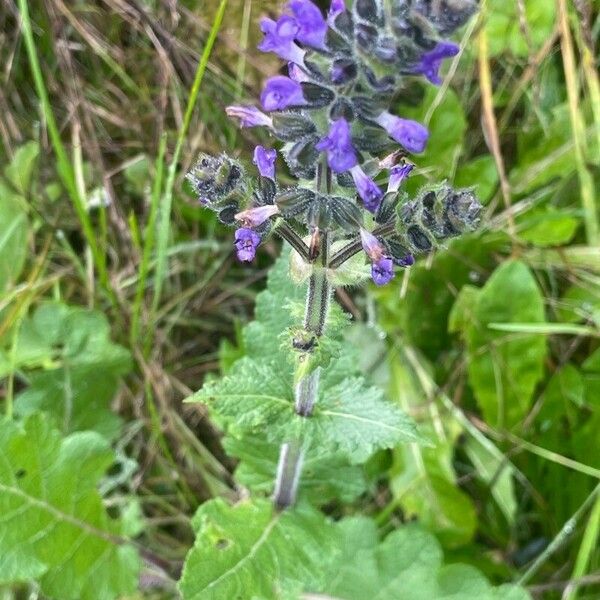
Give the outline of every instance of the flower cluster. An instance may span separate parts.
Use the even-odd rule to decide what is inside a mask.
[[[438,0],[388,0],[332,0],[326,15],[310,0],[288,0],[284,15],[260,21],[264,37],[258,49],[274,53],[287,63],[287,75],[269,77],[260,96],[260,106],[229,106],[226,114],[239,120],[241,127],[265,127],[282,143],[281,154],[292,174],[300,180],[295,188],[280,188],[275,176],[276,150],[257,146],[253,159],[259,173],[257,186],[242,182],[242,167],[227,157],[203,157],[188,176],[203,203],[218,211],[222,221],[239,224],[234,239],[239,260],[251,261],[263,237],[274,229],[290,242],[308,263],[317,259],[319,252],[313,250],[314,242],[326,231],[327,244],[346,243],[348,249],[324,265],[334,268],[357,247],[362,248],[371,262],[372,280],[379,286],[393,278],[395,266],[406,267],[414,263],[413,253],[427,251],[436,244],[475,225],[479,206],[470,192],[453,192],[448,188],[425,191],[410,203],[400,188],[414,166],[404,156],[424,152],[430,132],[422,124],[392,113],[390,107],[400,86],[418,78],[439,86],[443,61],[458,54],[459,46],[444,38],[462,25],[475,10],[477,0]],[[376,182],[382,177],[388,180],[385,188]],[[231,169],[240,176],[231,182]],[[303,241],[309,236],[310,247]]]

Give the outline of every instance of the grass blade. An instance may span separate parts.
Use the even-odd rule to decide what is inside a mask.
[[[58,167],[58,173],[70,197],[83,230],[84,236],[90,248],[95,266],[102,286],[108,294],[113,304],[117,303],[116,295],[110,284],[105,257],[98,245],[94,231],[85,206],[85,200],[82,196],[78,187],[74,170],[62,141],[51,106],[37,54],[32,29],[27,0],[18,0],[19,10],[21,15],[22,31],[30,67],[32,73],[37,94],[41,104],[42,112],[57,159]]]
[[[170,218],[176,172],[183,145],[191,120],[201,85],[215,41],[221,26],[228,0],[221,0],[220,4],[195,74],[195,78],[191,89],[182,126],[179,132],[172,160],[168,169],[165,191],[160,208],[158,219],[158,232],[156,266],[155,285],[152,312],[155,312],[159,304],[166,275]]]

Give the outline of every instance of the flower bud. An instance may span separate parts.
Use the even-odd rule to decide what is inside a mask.
[[[275,179],[275,164],[277,153],[275,149],[265,149],[263,146],[259,145],[255,147],[253,162],[257,167],[261,176],[269,178],[273,180]]]
[[[390,175],[388,185],[388,192],[393,192],[398,191],[402,182],[407,179],[414,167],[414,164],[403,162],[399,164],[394,166],[390,170]]]
[[[405,119],[392,115],[387,112],[383,112],[374,120],[385,129],[392,138],[403,146],[410,152],[419,153],[424,150],[428,140],[429,134],[428,130],[422,125],[416,121]]]
[[[373,213],[377,212],[380,203],[383,196],[383,192],[363,170],[360,165],[356,165],[350,169],[350,171],[359,195],[363,201],[366,209]]]
[[[319,141],[316,146],[317,150],[326,151],[328,160],[329,167],[336,173],[338,173],[349,170],[357,164],[357,160],[356,153],[352,144],[352,139],[349,124],[343,117],[332,123],[329,130],[328,135]]]
[[[373,234],[362,228],[360,230],[361,243],[364,251],[371,260],[376,262],[384,256],[384,249],[382,245],[379,241]]]
[[[272,127],[273,123],[272,119],[255,107],[249,106],[234,105],[226,107],[226,113],[228,116],[240,119],[240,127],[252,127],[261,126]]]
[[[243,224],[244,227],[249,228],[254,228],[259,226],[272,216],[279,212],[279,208],[275,205],[267,205],[253,208],[240,212],[235,215],[235,219]]]

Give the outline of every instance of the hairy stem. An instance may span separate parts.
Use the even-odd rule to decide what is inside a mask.
[[[294,406],[296,415],[303,418],[310,418],[317,400],[320,375],[320,367],[306,369],[310,362],[311,353],[324,333],[332,295],[332,288],[327,278],[325,267],[329,264],[329,237],[327,232],[322,232],[320,240],[320,248],[321,268],[316,266],[310,276],[305,305],[304,327],[307,337],[312,336],[315,343],[308,344],[308,350],[302,350],[298,357],[297,379],[295,387],[295,401]],[[301,438],[284,443],[281,447],[274,489],[273,500],[276,509],[282,510],[295,504],[304,459],[305,447]],[[326,164],[320,167],[317,175],[319,187],[329,188],[331,179],[331,175]]]

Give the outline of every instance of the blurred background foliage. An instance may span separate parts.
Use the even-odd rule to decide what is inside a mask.
[[[267,243],[256,264],[240,267],[232,257],[231,233],[194,202],[182,179],[198,153],[228,150],[247,159],[262,133],[238,129],[223,115],[226,104],[256,98],[262,80],[279,69],[278,61],[257,51],[259,16],[278,10],[277,1],[230,0],[188,121],[186,107],[199,60],[208,42],[218,3],[198,0],[29,0],[30,48],[17,2],[4,0],[0,9],[0,380],[3,412],[17,420],[41,409],[65,435],[82,430],[95,431],[115,447],[115,464],[101,482],[102,494],[165,572],[143,574],[144,597],[171,597],[173,579],[194,538],[189,520],[198,504],[221,494],[233,500],[246,494],[234,477],[235,464],[220,446],[218,431],[198,406],[184,407],[181,400],[200,387],[206,374],[225,368],[239,353],[240,328],[252,315],[254,298],[279,250],[275,241]],[[374,456],[367,469],[368,491],[355,501],[331,507],[331,514],[372,514],[384,533],[415,517],[437,535],[449,559],[474,564],[494,581],[521,580],[536,598],[600,598],[600,495],[600,232],[600,90],[597,53],[600,7],[592,0],[488,0],[463,33],[463,49],[440,88],[413,89],[397,100],[399,114],[424,121],[431,130],[431,142],[407,188],[414,193],[423,182],[446,179],[458,186],[473,186],[487,207],[482,230],[425,259],[383,289],[339,290],[337,299],[355,320],[347,343],[362,342],[364,370],[413,416],[436,445],[432,448],[405,446]]]

